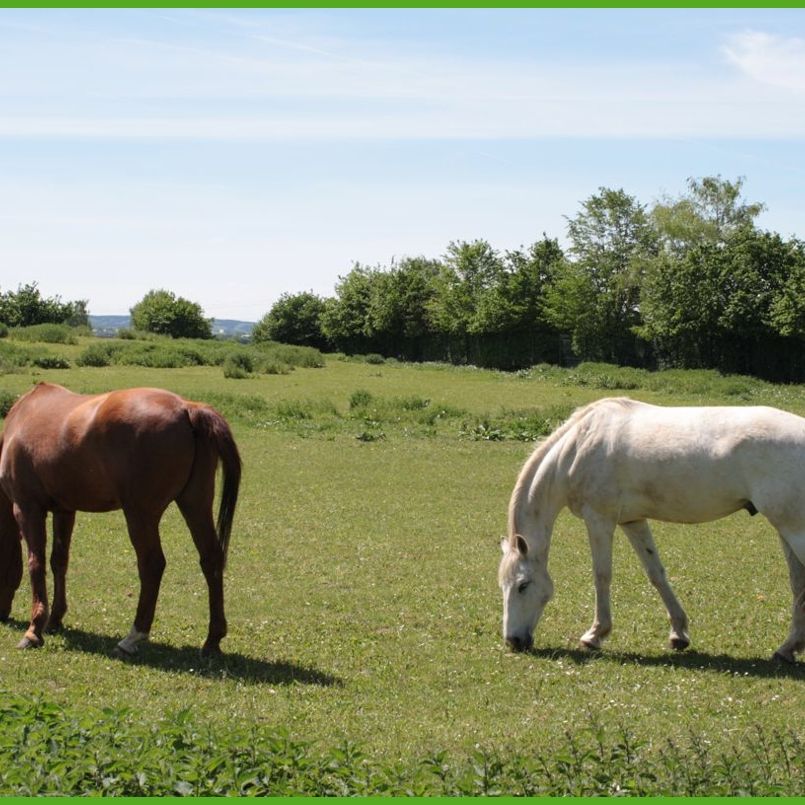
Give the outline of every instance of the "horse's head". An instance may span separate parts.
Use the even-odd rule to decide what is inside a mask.
[[[553,594],[553,584],[544,563],[534,553],[529,551],[527,542],[522,536],[515,534],[509,539],[502,540],[501,545],[503,553],[499,570],[499,582],[503,596],[503,636],[507,644],[516,651],[527,651],[533,645],[533,633],[545,606]]]

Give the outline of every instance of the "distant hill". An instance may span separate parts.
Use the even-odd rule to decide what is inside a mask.
[[[96,335],[110,337],[115,335],[119,329],[130,327],[130,315],[115,315],[101,316],[89,315],[90,327]],[[248,336],[256,323],[226,319],[213,319],[212,328],[214,335],[237,337]]]

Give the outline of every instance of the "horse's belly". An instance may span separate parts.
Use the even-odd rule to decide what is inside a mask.
[[[52,508],[70,511],[99,512],[111,511],[121,508],[121,501],[117,486],[109,476],[99,472],[85,471],[68,478],[63,476],[58,484],[46,484],[46,489],[49,494]]]
[[[623,496],[620,502],[618,521],[622,523],[643,519],[649,519],[677,523],[699,523],[713,521],[727,516],[744,507],[747,501],[736,494],[718,495],[703,495],[692,489],[690,490],[667,491],[662,495],[648,495],[641,493]]]
[[[111,493],[87,495],[85,490],[76,491],[73,495],[70,490],[60,490],[59,494],[52,497],[52,508],[66,511],[99,512],[106,512],[119,509],[123,506],[119,498]]]

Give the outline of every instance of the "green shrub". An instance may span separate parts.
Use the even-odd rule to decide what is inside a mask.
[[[245,371],[242,367],[234,363],[226,362],[223,367],[223,373],[225,378],[230,379],[246,379],[250,376],[249,372]]]
[[[234,353],[227,356],[223,364],[223,373],[226,378],[235,379],[243,379],[248,378],[253,369],[253,364],[250,356],[244,353]]]
[[[5,341],[0,344],[0,372],[5,373],[18,372],[20,368],[30,364],[31,358],[30,350]]]
[[[61,356],[44,354],[33,358],[33,365],[43,369],[70,369],[70,362],[65,358]]]
[[[214,391],[209,391],[204,394],[204,401],[211,405],[227,419],[240,419],[252,423],[258,423],[266,420],[271,414],[270,406],[264,398],[258,395],[231,394]]]
[[[320,350],[309,347],[280,344],[270,342],[256,345],[252,348],[257,350],[266,358],[283,363],[291,367],[306,368],[321,368],[326,364]]]
[[[275,361],[265,361],[260,363],[260,369],[264,374],[273,375],[286,375],[290,373],[293,367],[291,367],[281,362]]]
[[[463,423],[459,435],[473,440],[496,441],[512,440],[517,441],[536,441],[548,435],[572,413],[572,406],[556,406],[545,409],[504,410],[497,416],[486,416],[477,420]]]
[[[193,344],[186,344],[178,343],[165,339],[160,341],[148,342],[129,342],[125,344],[118,343],[111,347],[111,357],[114,364],[141,366],[153,368],[180,368],[191,366],[204,365],[205,361],[200,349],[195,348]]]
[[[396,407],[404,411],[418,411],[423,410],[429,407],[431,403],[430,399],[420,397],[416,395],[413,395],[408,397],[396,398],[392,399],[392,404]]]
[[[0,389],[0,417],[4,419],[19,396],[7,390]]]
[[[366,355],[364,359],[367,364],[378,365],[383,364],[386,362],[384,357],[381,354],[371,353]]]
[[[76,365],[83,367],[104,367],[112,364],[112,358],[113,350],[112,345],[105,343],[95,343],[89,345],[76,359]]]
[[[274,411],[279,420],[310,420],[320,416],[338,416],[337,409],[330,400],[281,400],[274,404]]]
[[[8,326],[4,323],[0,321],[0,338],[6,338],[9,334],[9,330]]]
[[[70,344],[78,344],[76,329],[62,324],[50,324],[46,323],[24,327],[12,328],[9,332],[9,337],[14,340],[32,342]]]
[[[360,389],[353,392],[350,398],[349,404],[350,410],[367,407],[374,399],[373,395],[368,390]]]

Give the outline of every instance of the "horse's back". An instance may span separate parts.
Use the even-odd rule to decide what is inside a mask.
[[[750,504],[764,512],[780,510],[802,497],[805,463],[805,419],[771,407],[664,407],[623,400],[601,400],[580,420],[565,447],[569,486],[576,501],[587,500],[615,512],[619,522],[647,518],[686,522],[699,522],[720,518]]]
[[[134,500],[160,507],[170,502],[185,484],[192,468],[194,440],[184,401],[175,394],[157,389],[132,389],[96,395],[78,395],[57,386],[42,384],[20,400],[11,411],[4,433],[5,446],[0,461],[0,476],[16,500],[29,495],[44,507],[88,511],[101,511],[119,508]]]

